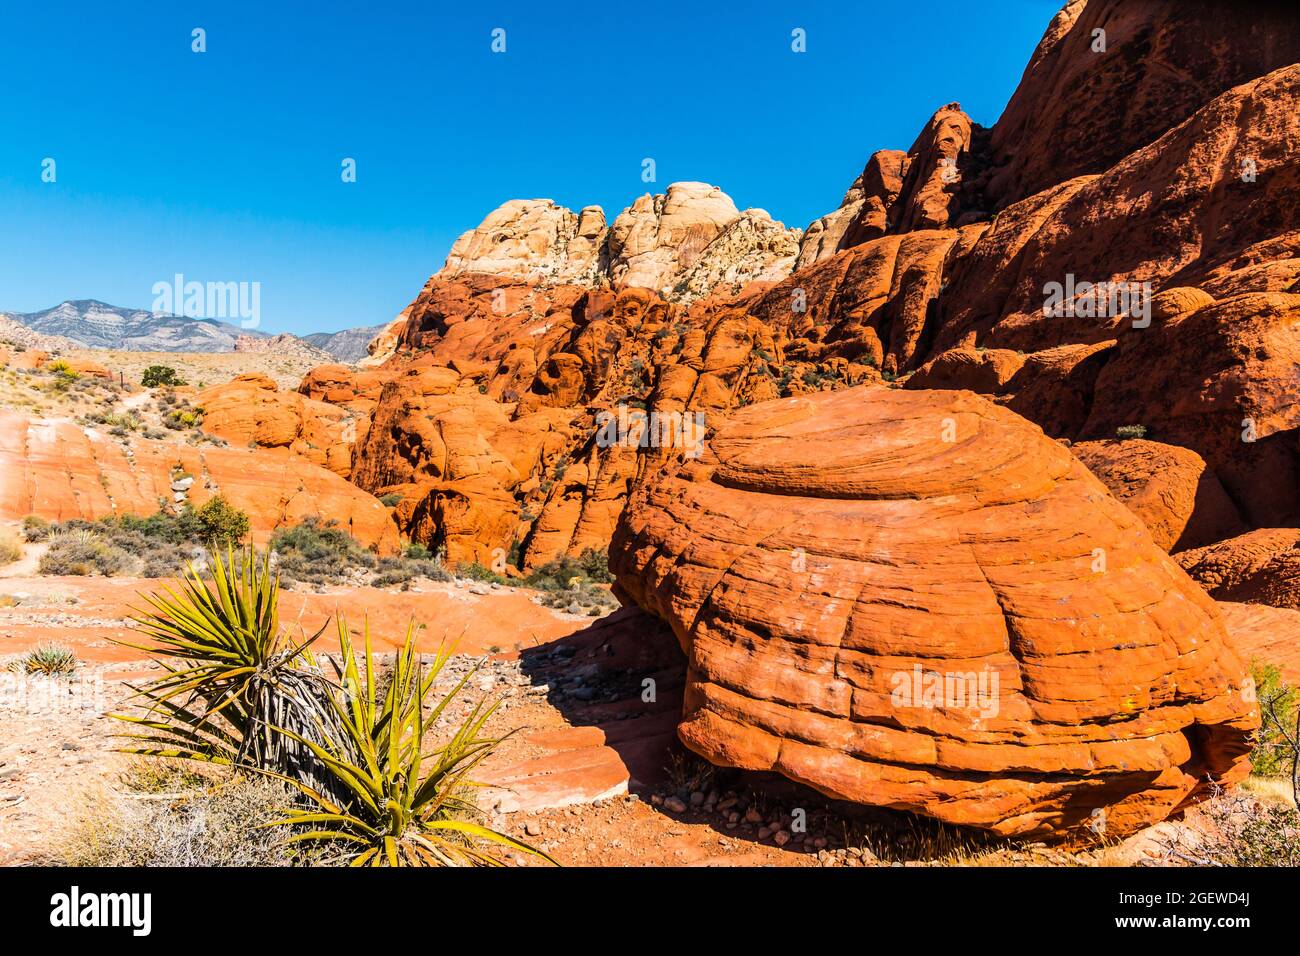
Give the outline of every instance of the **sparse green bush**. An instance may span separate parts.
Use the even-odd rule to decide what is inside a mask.
[[[50,535],[50,523],[45,519],[37,515],[27,515],[22,522],[22,531],[24,539],[29,542],[36,542],[45,540]]]
[[[1116,429],[1116,437],[1119,441],[1138,439],[1143,439],[1147,434],[1147,429],[1145,425],[1137,424],[1131,425],[1121,426]]]
[[[168,387],[181,385],[185,384],[172,367],[161,365],[150,365],[142,373],[141,382],[144,387],[149,388],[164,386]]]
[[[379,500],[387,507],[394,507],[403,500],[403,496],[399,493],[392,492],[381,496]]]
[[[250,521],[246,514],[230,505],[221,494],[212,497],[193,513],[202,527],[203,537],[212,543],[224,546],[228,543],[239,543],[250,531]]]
[[[177,405],[166,410],[162,417],[162,423],[167,429],[181,431],[198,427],[203,421],[203,410],[199,408],[193,408],[186,405]]]
[[[272,537],[270,546],[278,556],[278,569],[281,577],[287,580],[313,584],[336,583],[357,569],[366,570],[373,569],[377,562],[375,555],[361,546],[352,536],[331,521],[324,522],[312,515],[296,526],[278,531]]]
[[[1259,776],[1274,777],[1290,773],[1294,755],[1285,731],[1295,723],[1296,710],[1300,705],[1300,693],[1285,681],[1278,666],[1260,661],[1251,661],[1251,673],[1257,700],[1264,718],[1259,729],[1255,731],[1250,759],[1253,773]],[[1275,714],[1277,719],[1269,719],[1270,713]],[[1276,726],[1279,720],[1284,726]]]
[[[503,584],[508,583],[508,578],[477,562],[459,563],[455,570],[458,576],[481,582]]]
[[[376,575],[370,584],[375,587],[387,587],[408,582],[418,577],[422,577],[432,581],[444,582],[451,580],[452,576],[437,558],[421,559],[408,557],[380,559],[375,566]]]
[[[618,602],[607,588],[599,586],[612,582],[613,577],[608,568],[607,553],[594,549],[587,549],[577,558],[565,554],[536,569],[524,579],[525,586],[546,592],[542,602],[545,606],[562,609],[590,607],[610,609],[618,607]]]
[[[248,517],[232,507],[219,495],[197,510],[187,505],[179,514],[161,511],[148,516],[125,514],[107,516],[91,523],[78,518],[54,525],[33,524],[27,533],[29,540],[51,539],[51,547],[43,557],[39,567],[42,574],[109,575],[139,574],[146,577],[165,577],[180,573],[188,562],[202,556],[204,550],[213,543],[221,544],[242,539],[248,532]]]

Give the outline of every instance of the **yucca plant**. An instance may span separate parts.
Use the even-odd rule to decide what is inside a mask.
[[[316,783],[328,789],[332,778],[318,779],[320,768],[310,750],[277,728],[301,731],[328,726],[334,712],[329,685],[309,648],[325,628],[295,644],[278,620],[278,582],[266,554],[259,561],[250,547],[238,553],[228,546],[224,554],[214,549],[207,563],[210,587],[192,564],[176,589],[144,596],[150,609],[136,611],[135,627],[154,642],[149,645],[122,643],[151,653],[167,673],[135,691],[149,704],[143,716],[115,715],[147,729],[125,737],[141,742],[125,750],[136,754],[193,759],[279,774]]]
[[[433,706],[428,705],[433,686],[451,653],[445,644],[425,667],[416,651],[417,628],[411,624],[381,694],[372,659],[369,625],[364,630],[364,661],[360,665],[345,621],[338,624],[341,663],[335,665],[342,691],[329,699],[334,713],[309,736],[281,727],[283,733],[311,750],[336,784],[327,790],[290,778],[309,804],[291,811],[282,822],[300,829],[292,839],[326,845],[353,866],[426,866],[501,865],[503,861],[492,851],[507,847],[555,863],[548,855],[477,821],[481,813],[471,797],[475,785],[468,775],[503,739],[484,736],[483,727],[498,705],[480,699],[446,742],[425,753],[422,738],[462,690],[474,671],[469,672]]]
[[[16,672],[30,674],[42,674],[48,676],[69,676],[75,672],[79,662],[72,650],[62,645],[48,644],[36,647],[23,657],[10,665],[10,669]]]

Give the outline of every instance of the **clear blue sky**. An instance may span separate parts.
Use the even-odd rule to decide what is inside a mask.
[[[305,333],[387,321],[414,297],[457,237],[508,197],[546,197],[573,208],[601,204],[611,219],[643,191],[641,160],[656,159],[659,191],[677,179],[706,181],[728,191],[739,207],[760,206],[788,225],[802,226],[835,206],[873,149],[908,147],[933,109],[955,100],[985,126],[997,119],[1060,0],[1009,0],[995,9],[965,0],[888,2],[747,2],[726,13],[707,3],[519,3],[315,2],[131,0],[119,3],[44,1],[0,5],[0,311],[34,311],[71,298],[96,298],[127,307],[149,307],[153,284],[179,273],[199,281],[260,281],[264,330]],[[340,182],[342,158],[356,158],[358,182]],[[191,29],[207,30],[207,53],[191,53]],[[806,29],[808,52],[792,54],[790,32]],[[494,27],[506,29],[507,53],[489,50]],[[41,162],[57,161],[57,183],[41,183]]]

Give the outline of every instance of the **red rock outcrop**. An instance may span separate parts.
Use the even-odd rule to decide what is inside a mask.
[[[66,422],[36,422],[16,413],[0,411],[0,517],[15,520],[34,513],[53,521],[81,518],[91,520],[115,513],[152,514],[174,502],[174,475],[192,477],[182,495],[196,507],[219,493],[249,517],[254,539],[263,544],[275,529],[314,516],[336,521],[362,543],[386,554],[399,544],[397,529],[382,504],[341,477],[284,448],[250,449],[152,441],[133,435],[121,441],[103,432]]]
[[[1203,459],[1189,449],[1139,439],[1075,443],[1071,450],[1106,486],[1111,493],[1141,519],[1159,546],[1171,552],[1194,548],[1241,533],[1245,528],[1237,509]]]
[[[899,808],[1007,834],[1052,834],[1102,819],[1109,834],[1122,834],[1163,818],[1204,790],[1208,782],[1244,778],[1255,713],[1239,691],[1246,674],[1212,602],[1156,546],[1146,530],[1073,455],[1024,420],[968,393],[865,388],[795,398],[739,410],[709,438],[706,454],[634,492],[610,549],[621,592],[670,624],[690,659],[681,740],[714,763],[779,772],[837,798]]]
[[[1259,4],[1246,12],[1207,0],[1071,0],[1053,19],[1025,71],[1019,85],[993,130],[991,144],[997,169],[990,190],[1004,206],[1077,176],[1103,172],[1127,155],[1147,145],[1224,91],[1300,60],[1300,23],[1284,4]],[[1232,30],[1224,30],[1225,16],[1231,16]]]
[[[205,389],[195,395],[194,402],[205,411],[201,426],[205,432],[237,445],[284,448],[345,478],[351,474],[353,445],[364,434],[369,420],[355,415],[338,405],[306,398],[295,392],[280,392],[273,380],[261,374],[244,374],[227,383]]]
[[[1218,600],[1259,604],[1300,609],[1300,529],[1291,528],[1262,529],[1178,554],[1175,558],[1188,574]]]
[[[574,213],[546,200],[511,201],[458,241],[444,268],[373,345],[385,379],[425,365],[454,370],[467,413],[485,424],[459,426],[441,398],[429,410],[384,410],[386,437],[365,444],[367,488],[410,488],[452,481],[464,527],[494,538],[465,548],[497,550],[514,514],[526,565],[574,547],[599,546],[629,489],[674,457],[651,448],[616,454],[594,442],[597,414],[624,407],[715,416],[775,398],[901,377],[907,389],[972,388],[1041,426],[1052,438],[1109,441],[1121,426],[1143,424],[1151,438],[1201,458],[1198,487],[1217,480],[1244,526],[1183,510],[1199,493],[1159,490],[1155,461],[1108,463],[1104,470],[1172,548],[1209,542],[1214,535],[1300,522],[1300,455],[1290,323],[1300,276],[1300,90],[1296,27],[1265,8],[1241,13],[1234,35],[1213,39],[1217,14],[1204,4],[1070,2],[1051,23],[1004,115],[991,130],[979,128],[953,103],[936,111],[907,151],[874,153],[838,208],[799,235],[754,209],[742,212],[715,186],[684,182],[636,200],[610,224],[596,206]],[[546,434],[543,455],[521,454],[514,470],[445,478],[417,449],[451,441],[449,457],[479,461],[480,444],[534,446]],[[377,416],[382,380],[365,385],[332,371],[303,383],[304,394]],[[440,509],[410,505],[410,528],[434,529]],[[1099,283],[1133,283],[1134,300],[1095,296]],[[1052,282],[1064,288],[1061,315],[1045,309]],[[545,413],[546,425],[502,426]],[[1179,458],[1178,482],[1197,469]]]

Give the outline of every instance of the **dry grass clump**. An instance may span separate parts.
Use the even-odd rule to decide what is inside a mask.
[[[52,841],[46,863],[65,866],[147,867],[221,867],[309,865],[312,857],[290,842],[290,828],[273,825],[292,801],[284,785],[270,779],[230,774],[204,775],[167,769],[153,773],[133,771],[124,776],[127,791],[95,794]]]
[[[1,532],[0,537],[0,566],[8,565],[20,559],[23,553],[22,547],[17,538],[8,532]]]

